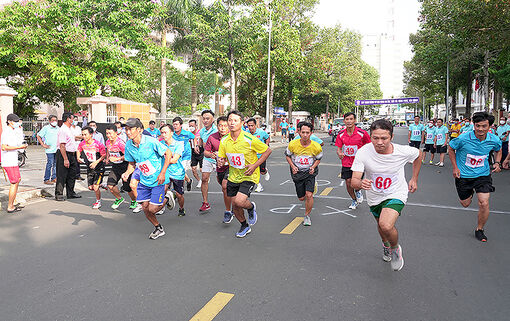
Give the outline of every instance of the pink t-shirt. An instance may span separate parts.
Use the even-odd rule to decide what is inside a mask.
[[[94,162],[102,156],[106,154],[106,150],[104,145],[96,140],[92,140],[94,141],[90,144],[88,144],[84,141],[81,141],[79,145],[78,146],[78,152],[84,152],[86,160],[86,162],[90,163]]]
[[[106,144],[106,148],[107,148],[110,154],[110,156],[116,157],[120,157],[124,155],[125,151],[125,142],[119,137],[117,137],[117,138],[112,144],[110,140],[107,140]],[[112,163],[119,164],[124,162],[121,160],[119,161],[115,161]]]
[[[360,148],[366,144],[371,142],[369,134],[365,131],[357,127],[355,127],[352,135],[348,135],[347,129],[342,130],[337,136],[335,144],[337,147],[341,148],[345,156],[343,157],[342,162],[342,167],[346,167],[350,168],[354,161],[355,156],[359,148]]]
[[[60,144],[64,142],[67,153],[68,152],[76,152],[77,148],[77,144],[75,142],[75,137],[70,127],[69,127],[65,124],[63,124],[60,128],[57,134],[57,148],[60,148]]]

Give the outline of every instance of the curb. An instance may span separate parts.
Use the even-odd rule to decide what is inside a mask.
[[[18,192],[16,196],[15,203],[26,204],[28,200],[41,197],[42,193],[40,188],[34,188],[25,191],[19,192]],[[4,194],[0,195],[0,207],[2,208],[7,207],[8,199],[8,195]]]

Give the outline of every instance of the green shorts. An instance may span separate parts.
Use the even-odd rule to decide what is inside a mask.
[[[370,206],[370,212],[375,216],[373,217],[379,218],[383,208],[390,208],[398,212],[399,216],[405,205],[401,200],[397,199],[388,199],[375,206]]]

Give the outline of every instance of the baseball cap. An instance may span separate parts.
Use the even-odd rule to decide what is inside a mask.
[[[12,113],[7,116],[7,121],[19,122],[18,121],[20,120],[19,116],[18,116],[15,114]]]
[[[126,121],[125,125],[126,127],[135,128],[143,128],[143,125],[141,121],[137,118],[130,118]]]

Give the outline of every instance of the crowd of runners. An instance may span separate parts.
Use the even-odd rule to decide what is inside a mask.
[[[241,238],[246,236],[257,221],[256,204],[249,199],[252,192],[262,191],[261,178],[270,179],[266,161],[271,154],[269,133],[260,128],[255,118],[246,118],[238,111],[230,111],[227,116],[216,117],[212,110],[203,110],[200,121],[190,120],[185,130],[182,117],[175,117],[170,124],[161,123],[158,129],[152,120],[147,129],[138,118],[131,118],[106,126],[106,140],[97,130],[97,125],[93,120],[80,129],[74,114],[64,112],[60,128],[56,116],[49,116],[49,124],[38,133],[37,138],[46,150],[48,160],[44,177],[45,184],[55,184],[55,201],[82,197],[74,191],[75,182],[80,176],[79,163],[87,166],[87,186],[95,195],[94,210],[102,207],[102,188],[115,196],[110,208],[117,209],[124,203],[135,213],[142,211],[154,228],[148,238],[156,239],[166,234],[156,215],[178,206],[178,216],[186,216],[184,192],[192,190],[194,178],[202,195],[201,212],[211,211],[208,196],[210,176],[214,172],[223,193],[224,207],[223,223],[229,224],[235,217],[241,226],[235,235]],[[393,124],[385,119],[373,121],[369,132],[356,127],[356,114],[348,112],[344,116],[345,128],[338,133],[335,142],[341,166],[341,175],[351,200],[349,209],[354,210],[364,201],[363,189],[371,212],[375,219],[382,243],[383,257],[396,272],[404,266],[403,254],[395,224],[407,201],[408,193],[417,191],[420,168],[430,152],[429,164],[443,167],[446,152],[452,164],[455,183],[460,203],[465,207],[469,206],[476,192],[479,208],[475,237],[482,242],[488,241],[483,228],[488,219],[490,193],[495,191],[491,177],[490,159],[495,173],[509,166],[508,141],[510,126],[505,118],[501,118],[499,126],[494,128],[494,117],[486,112],[475,113],[472,118],[447,128],[441,119],[434,119],[422,124],[418,115],[409,127],[408,146],[393,143]],[[314,134],[314,125],[306,121],[299,122],[296,128],[284,121],[279,125],[289,142],[284,152],[298,199],[304,201],[305,209],[303,225],[310,226],[320,162],[323,157],[323,141]],[[26,148],[19,135],[20,121],[16,115],[10,114],[2,133],[2,165],[11,183],[14,196],[6,209],[10,213],[22,210],[22,206],[14,204],[15,192],[21,178],[14,160],[18,149]],[[406,163],[412,163],[412,178],[407,182],[404,171]],[[107,164],[111,166],[108,176],[104,177]],[[127,192],[128,200],[121,196],[121,191]],[[439,154],[439,160],[435,162],[435,154]]]

